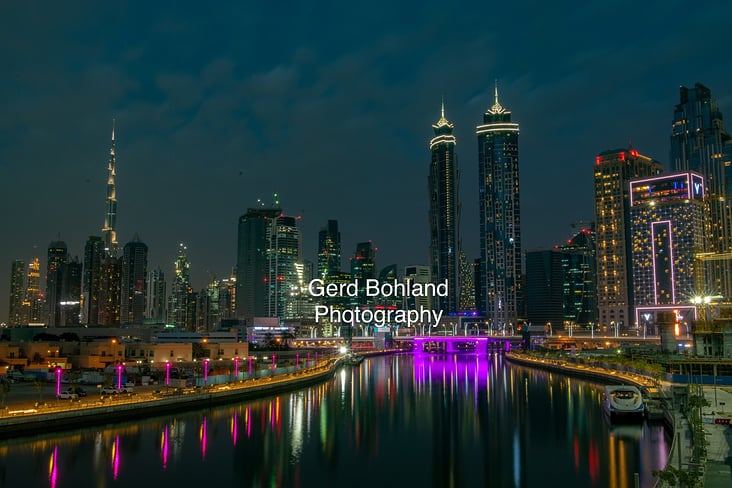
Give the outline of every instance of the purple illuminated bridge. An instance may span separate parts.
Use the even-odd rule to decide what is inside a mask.
[[[510,351],[511,345],[510,341],[511,337],[479,336],[415,336],[413,339],[415,352],[430,352],[434,349],[448,353],[465,351],[465,345],[471,345],[471,351],[474,345],[474,352],[506,352]]]

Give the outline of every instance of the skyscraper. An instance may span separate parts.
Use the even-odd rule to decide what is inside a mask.
[[[67,247],[65,242],[59,240],[50,242],[47,253],[46,288],[45,302],[46,304],[46,326],[56,326],[61,325],[61,303],[62,299],[61,294],[63,281],[62,274],[62,270],[68,259]]]
[[[29,264],[26,283],[25,298],[22,307],[23,324],[32,325],[43,325],[44,317],[44,297],[40,287],[40,264],[38,258],[34,258],[33,262]]]
[[[296,266],[300,258],[300,233],[297,227],[297,218],[281,214],[274,218],[274,223],[271,227],[268,242],[269,272],[268,281],[268,304],[267,317],[296,318],[287,314],[288,309],[293,312],[297,308],[287,306],[291,296],[299,290],[299,281]]]
[[[460,207],[458,198],[459,174],[455,149],[456,140],[453,134],[454,125],[445,118],[444,101],[441,107],[441,118],[433,125],[434,135],[430,142],[431,161],[428,179],[430,236],[430,262],[432,279],[439,284],[447,280],[448,288],[448,297],[437,297],[436,307],[448,314],[456,314],[459,309],[460,294],[459,265],[460,243],[459,239]]]
[[[708,207],[704,197],[704,179],[699,173],[683,172],[649,178],[634,179],[630,183],[630,226],[632,237],[634,304],[636,311],[635,321],[641,325],[641,315],[638,310],[642,307],[650,314],[654,314],[654,310],[668,310],[668,306],[691,305],[693,298],[700,294],[704,286],[700,263],[695,257],[705,251],[710,229]]]
[[[121,279],[122,263],[120,258],[109,255],[102,261],[99,286],[99,312],[97,324],[107,326],[115,326],[120,324],[121,292]]]
[[[178,247],[178,255],[174,265],[174,275],[168,309],[168,322],[178,327],[182,327],[188,330],[193,330],[193,316],[189,316],[189,303],[191,291],[189,273],[190,263],[186,256],[187,247],[181,242]],[[195,303],[193,307],[195,311]]]
[[[24,297],[24,282],[25,262],[22,260],[13,260],[11,267],[11,279],[10,286],[9,309],[9,315],[8,322],[9,326],[18,326],[22,325],[23,313],[22,313]]]
[[[164,273],[161,268],[158,267],[149,273],[147,288],[148,296],[146,303],[147,305],[146,317],[156,323],[164,323],[166,319],[166,285]]]
[[[363,242],[357,244],[355,252],[350,262],[351,268],[351,281],[359,280],[358,297],[351,297],[351,305],[372,305],[374,302],[373,297],[366,297],[366,279],[377,279],[376,270],[376,256],[377,248],[373,247],[371,241]]]
[[[626,329],[633,325],[632,262],[630,228],[629,224],[630,214],[629,181],[635,178],[656,176],[663,171],[660,163],[630,148],[605,151],[596,156],[594,174],[594,194],[597,250],[597,286],[599,321],[601,326],[618,330]]]
[[[116,231],[116,218],[117,206],[116,191],[115,144],[115,139],[114,120],[113,122],[110,154],[108,166],[107,195],[105,205],[105,216],[104,225],[102,229],[102,235],[104,242],[104,248],[107,254],[116,258],[118,251],[118,247]]]
[[[237,318],[249,321],[254,317],[264,317],[269,316],[269,277],[270,271],[269,242],[274,220],[281,212],[281,208],[248,208],[246,214],[240,216],[238,224],[237,263],[236,274],[236,314]]]
[[[520,286],[522,271],[521,222],[520,216],[518,123],[511,123],[511,113],[499,103],[497,83],[494,92],[494,103],[483,117],[483,124],[477,126],[478,152],[481,273],[479,287],[482,300],[480,308],[492,322],[493,327],[504,328],[516,322],[523,307]]]
[[[328,220],[326,227],[322,228],[319,233],[318,256],[318,278],[325,280],[336,275],[340,272],[341,258],[341,240],[337,220]]]
[[[81,308],[81,324],[97,325],[99,321],[100,294],[102,279],[102,265],[105,258],[104,241],[98,236],[90,236],[87,240],[85,246],[83,269]]]
[[[671,165],[674,171],[693,171],[699,173],[705,178],[707,199],[711,217],[711,231],[708,251],[712,254],[705,257],[706,265],[706,274],[705,281],[710,293],[720,294],[728,300],[732,299],[732,136],[725,130],[722,114],[711,94],[711,89],[697,82],[692,90],[681,85],[680,90],[680,103],[675,106],[671,134]]]
[[[132,241],[125,245],[123,251],[121,275],[121,324],[142,324],[146,309],[147,285],[146,279],[147,273],[147,257],[148,249],[146,245],[140,241],[139,236],[135,234]]]
[[[68,326],[79,325],[80,321],[80,307],[82,291],[83,267],[77,255],[63,264],[61,268],[61,278],[62,282],[61,289],[60,316],[60,326]]]

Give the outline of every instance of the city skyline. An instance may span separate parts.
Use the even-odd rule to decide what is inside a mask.
[[[258,10],[232,7],[215,12],[198,12],[195,23],[188,5],[169,13],[159,6],[146,8],[144,17],[135,7],[113,6],[96,9],[50,6],[41,13],[19,5],[3,6],[5,48],[0,59],[12,75],[0,81],[3,91],[11,94],[0,134],[1,207],[6,218],[5,238],[0,245],[0,295],[8,298],[12,260],[43,258],[51,241],[66,241],[70,256],[82,256],[89,235],[101,236],[111,123],[116,118],[117,235],[122,246],[136,234],[150,247],[149,270],[159,266],[170,277],[179,241],[188,245],[193,287],[200,289],[213,277],[228,277],[236,260],[236,221],[248,208],[278,191],[285,213],[301,216],[303,256],[316,263],[318,231],[330,218],[341,222],[343,256],[349,256],[358,242],[372,240],[380,249],[379,264],[428,264],[427,183],[430,127],[442,95],[455,130],[460,160],[463,247],[470,262],[478,255],[477,150],[473,130],[492,101],[493,81],[498,77],[502,100],[521,127],[522,238],[524,250],[561,243],[571,235],[570,223],[592,219],[592,167],[596,153],[631,144],[669,169],[669,137],[679,86],[702,82],[712,90],[722,112],[731,113],[730,69],[721,65],[723,16],[714,4],[689,12],[679,3],[653,2],[632,8],[637,19],[654,18],[643,25],[644,36],[608,39],[599,33],[625,24],[628,12],[614,7],[558,8],[541,17],[523,17],[526,5],[449,12],[434,5],[390,6],[388,17],[376,6],[334,11],[325,19],[307,7],[285,19],[264,5]],[[681,14],[690,28],[676,33],[667,27]],[[703,27],[709,42],[700,50],[695,32]],[[7,320],[7,299],[0,300],[0,321]],[[437,68],[448,56],[455,69]],[[502,20],[482,25],[487,15]],[[391,210],[400,218],[385,219]]]

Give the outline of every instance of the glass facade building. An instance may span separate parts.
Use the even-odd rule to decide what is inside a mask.
[[[633,325],[632,260],[630,222],[630,179],[655,176],[662,172],[661,164],[649,157],[641,154],[633,148],[603,151],[596,157],[594,171],[594,192],[596,235],[598,322],[601,326],[618,330],[628,329]]]
[[[504,328],[516,323],[523,308],[521,292],[522,258],[519,180],[519,149],[518,144],[519,124],[511,122],[511,114],[498,101],[498,90],[496,85],[493,104],[483,117],[483,123],[476,128],[478,143],[480,241],[480,279],[476,286],[480,287],[480,309],[492,323],[492,328]]]
[[[430,252],[431,276],[436,283],[448,282],[448,295],[444,297],[436,297],[436,307],[448,314],[454,314],[459,311],[460,293],[460,270],[459,266],[460,246],[459,236],[460,210],[458,195],[459,174],[455,149],[456,140],[453,134],[454,125],[445,118],[445,111],[443,102],[440,119],[433,125],[434,135],[430,142],[431,161],[428,179],[429,200]]]

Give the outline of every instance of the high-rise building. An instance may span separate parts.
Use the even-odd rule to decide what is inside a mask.
[[[341,240],[337,220],[328,220],[327,225],[319,231],[318,258],[318,278],[325,280],[340,273],[341,259]]]
[[[190,263],[187,258],[187,247],[181,242],[178,247],[178,255],[174,265],[174,275],[168,307],[168,322],[178,327],[184,328],[187,330],[193,330],[192,318],[195,313],[191,314],[189,308],[189,302],[192,292],[189,274]],[[192,307],[195,311],[195,302]]]
[[[250,321],[255,317],[264,317],[269,316],[269,285],[270,265],[269,242],[275,217],[281,215],[281,208],[249,208],[246,213],[239,218],[238,227],[238,236],[236,278],[236,314],[237,318]]]
[[[430,236],[430,262],[432,279],[439,283],[447,281],[448,295],[444,297],[436,297],[436,307],[448,314],[458,313],[460,297],[459,262],[460,244],[459,235],[460,215],[459,192],[459,175],[456,151],[456,140],[453,134],[454,125],[445,118],[444,101],[441,107],[441,117],[433,126],[434,136],[430,141],[431,161],[428,179]]]
[[[645,309],[645,313],[651,313],[655,310],[668,310],[669,306],[690,305],[695,297],[702,294],[704,287],[703,274],[696,256],[705,251],[710,230],[708,203],[705,199],[705,183],[702,175],[694,172],[683,172],[649,178],[633,179],[630,183],[630,225],[632,237],[632,264],[635,320],[638,325],[653,325],[655,320],[648,324],[642,324],[641,309]]]
[[[61,287],[60,318],[59,325],[64,326],[72,326],[80,324],[80,317],[81,311],[80,307],[81,301],[82,291],[83,268],[82,264],[77,256],[62,264],[61,271],[61,277],[62,283]]]
[[[268,292],[268,317],[278,317],[283,319],[298,318],[288,314],[288,309],[293,312],[296,307],[288,307],[288,302],[292,300],[294,295],[299,289],[299,281],[296,266],[300,259],[300,232],[297,226],[297,218],[281,214],[274,219],[274,224],[271,228],[268,245],[269,263]]]
[[[671,165],[674,171],[695,171],[704,177],[706,186],[705,190],[710,212],[711,231],[708,250],[710,254],[701,258],[705,263],[705,281],[710,293],[720,294],[727,300],[732,300],[732,136],[724,129],[723,116],[711,94],[711,89],[697,82],[693,89],[680,86],[680,103],[675,106],[671,134]]]
[[[351,305],[373,305],[373,297],[366,297],[366,280],[371,279],[376,279],[376,253],[378,249],[373,246],[371,241],[363,242],[357,244],[355,252],[350,262],[351,272],[351,281],[358,280],[358,296],[351,298]]]
[[[460,294],[459,311],[462,313],[475,313],[477,310],[475,298],[475,286],[474,279],[476,271],[474,263],[468,261],[463,251],[461,249],[459,256],[459,268]]]
[[[557,247],[562,253],[563,287],[563,302],[564,320],[569,326],[595,327],[597,320],[597,296],[596,249],[596,235],[593,223],[582,228],[565,244]]]
[[[26,283],[25,297],[22,306],[22,323],[25,325],[44,325],[44,296],[41,291],[40,276],[41,278],[39,258],[34,258],[33,262],[28,265],[28,271]]]
[[[139,236],[135,234],[132,241],[126,244],[123,250],[121,276],[121,324],[142,324],[146,309],[147,285],[146,279],[147,273],[147,259],[148,247],[140,241]]]
[[[122,259],[109,255],[101,262],[101,267],[99,297],[99,313],[96,324],[106,326],[116,326],[120,324],[121,302],[121,281]]]
[[[634,148],[603,151],[596,156],[594,172],[594,201],[595,205],[598,313],[599,325],[619,331],[633,326],[632,261],[629,219],[630,213],[629,183],[631,179],[658,175],[663,171],[660,162],[639,153]]]
[[[235,319],[236,303],[236,273],[235,270],[229,278],[222,279],[220,283],[218,297],[219,295],[219,303],[218,307],[221,320],[228,320]]]
[[[86,242],[85,247],[83,270],[81,307],[81,324],[87,325],[95,325],[99,323],[100,294],[102,279],[102,265],[105,259],[104,241],[98,236],[90,236]]]
[[[494,92],[494,103],[483,116],[483,123],[476,128],[478,143],[479,196],[481,271],[480,282],[475,284],[481,288],[480,311],[485,313],[494,328],[504,328],[516,323],[523,308],[520,283],[522,271],[521,221],[520,216],[518,124],[511,122],[511,113],[499,103],[497,83]]]
[[[46,288],[45,300],[46,308],[46,326],[57,326],[62,325],[61,320],[61,292],[63,281],[62,274],[62,269],[68,260],[68,255],[66,243],[62,241],[59,240],[50,242],[47,253]]]
[[[159,266],[149,273],[147,288],[148,296],[146,303],[147,305],[146,317],[155,323],[165,323],[166,317],[166,285],[164,273]]]
[[[11,274],[8,323],[10,327],[23,325],[23,315],[22,311],[25,292],[24,289],[24,282],[25,262],[22,260],[13,260],[11,267]]]
[[[557,249],[544,249],[526,251],[527,299],[527,318],[530,323],[537,325],[550,325],[554,331],[564,327],[564,274],[562,264],[563,253]]]
[[[116,231],[116,214],[117,210],[116,187],[115,132],[113,120],[112,134],[108,167],[107,194],[105,204],[105,214],[104,225],[102,229],[102,237],[104,241],[104,249],[108,255],[116,258],[118,253],[118,247]]]

